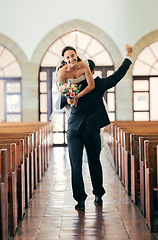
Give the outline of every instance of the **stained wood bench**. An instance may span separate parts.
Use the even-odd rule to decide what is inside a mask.
[[[157,220],[154,217],[154,213],[157,213],[157,209],[158,205],[157,206],[158,200],[158,141],[148,140],[145,140],[144,143],[144,157],[145,169],[144,173],[145,181],[145,199],[144,197],[145,202],[144,203],[145,207],[146,219],[146,223],[148,227],[151,232],[155,230],[154,221],[155,220]]]
[[[113,134],[111,138],[114,143],[113,144],[113,150],[114,162],[116,170],[116,171],[119,175],[120,179],[121,179],[124,186],[129,195],[131,194],[130,182],[131,170],[131,161],[132,163],[132,169],[138,167],[134,165],[136,165],[138,160],[134,159],[133,158],[134,155],[138,156],[138,152],[136,148],[137,148],[138,144],[135,143],[136,139],[138,143],[139,136],[150,136],[155,135],[155,137],[158,136],[158,125],[156,127],[156,123],[150,125],[148,130],[146,125],[148,124],[143,122],[139,125],[137,121],[136,125],[136,129],[133,127],[135,126],[133,122],[132,121],[132,125],[130,121],[130,125],[128,130],[128,125],[125,121],[125,127],[123,128],[123,124],[121,121],[122,127],[122,128],[121,128],[117,126],[112,126]],[[135,138],[135,142],[131,140]],[[133,201],[137,202],[137,198]],[[157,130],[155,130],[155,126],[157,129]],[[135,136],[137,137],[132,137]]]
[[[7,159],[8,161],[7,154],[7,150],[5,149],[0,149],[0,239],[8,239],[8,164]]]
[[[7,184],[7,190],[6,194],[8,194],[8,204],[9,228],[9,233],[12,237],[17,227],[18,218],[17,217],[17,182],[16,163],[16,144],[14,143],[7,143],[5,144],[0,144],[0,149],[7,149],[7,164],[8,162],[7,170],[7,174],[8,180],[6,184]],[[7,197],[6,198],[7,200]]]
[[[150,230],[153,231],[153,227],[152,207],[153,201],[155,201],[155,193],[152,197],[153,191],[157,191],[157,175],[158,177],[157,169],[156,160],[156,155],[154,155],[156,151],[156,145],[158,145],[158,122],[138,122],[128,121],[122,122],[116,122],[116,126],[112,124],[108,130],[111,135],[111,148],[113,152],[114,159],[114,163],[116,171],[119,175],[120,179],[125,187],[126,190],[135,204],[139,204],[139,189],[140,191],[140,208],[144,215],[148,211],[146,218],[146,222]],[[149,148],[150,156],[150,167],[145,168],[144,153],[144,148],[142,148],[142,141],[147,140],[147,138],[150,142]],[[151,153],[151,148],[154,152]]]
[[[52,139],[52,135],[53,131],[51,123],[32,123],[6,123],[0,124],[0,149],[4,148],[5,150],[0,150],[1,151],[7,151],[8,173],[7,179],[8,179],[7,188],[4,188],[3,178],[0,179],[1,192],[2,192],[6,189],[6,196],[3,200],[2,193],[0,196],[0,202],[2,206],[9,206],[9,232],[10,236],[13,236],[17,227],[17,223],[21,220],[25,212],[25,209],[28,207],[30,198],[31,198],[37,185],[48,166],[51,153],[51,149],[53,144]],[[0,209],[0,219],[2,224],[0,224],[1,239],[8,239],[6,235],[8,231],[8,218],[4,220],[4,211],[6,217],[8,208],[6,207]],[[11,150],[11,146],[14,146],[14,150]],[[7,200],[7,194],[10,197]],[[4,162],[3,160],[0,165]]]

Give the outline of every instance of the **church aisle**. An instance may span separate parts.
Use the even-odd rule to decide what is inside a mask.
[[[124,240],[131,239],[136,240],[140,239],[155,240],[154,236],[150,234],[144,223],[144,221],[126,194],[114,170],[111,166],[110,162],[106,160],[104,149],[102,152],[102,162],[104,174],[104,186],[106,190],[106,193],[103,198],[103,207],[95,207],[93,202],[94,200],[86,158],[84,158],[83,168],[85,187],[88,195],[85,212],[77,212],[74,208],[76,202],[72,197],[70,171],[70,167],[67,148],[57,147],[53,148],[52,157],[49,167],[44,176],[31,202],[30,206],[14,239],[17,240],[80,240]]]

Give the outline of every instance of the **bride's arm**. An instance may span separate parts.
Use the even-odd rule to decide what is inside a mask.
[[[89,67],[86,63],[82,62],[81,64],[82,64],[84,75],[85,73],[85,77],[87,81],[88,86],[77,95],[76,98],[78,99],[82,97],[91,91],[95,88],[95,83],[91,72]]]
[[[61,68],[60,70],[59,68],[58,75],[58,82],[61,83],[65,83],[65,72],[63,68]]]

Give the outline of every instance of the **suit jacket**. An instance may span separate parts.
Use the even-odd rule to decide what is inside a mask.
[[[102,98],[106,90],[107,90],[115,86],[125,75],[131,64],[131,61],[127,58],[126,57],[119,69],[110,76],[106,78],[103,78],[97,77],[94,79],[95,83],[95,88],[90,92],[81,98],[79,99],[77,107],[71,110],[71,112],[70,116],[68,120],[68,129],[78,130],[82,122],[85,121],[89,130],[92,131],[99,131],[99,129],[111,123],[110,122],[110,121],[104,105],[103,100]],[[61,108],[63,108],[67,103],[67,101],[65,97],[61,97]],[[82,84],[80,91],[82,91],[87,85],[87,81],[85,80],[78,84]]]

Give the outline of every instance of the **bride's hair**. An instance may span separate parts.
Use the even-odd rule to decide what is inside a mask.
[[[70,46],[65,46],[67,47],[64,47],[61,53],[62,57],[64,57],[64,53],[68,50],[72,50],[77,54],[77,53],[76,49]],[[67,64],[63,59],[61,62],[61,64],[58,68],[58,70],[63,67],[63,66]],[[78,56],[77,56],[77,60],[78,62],[82,61],[80,57]]]

